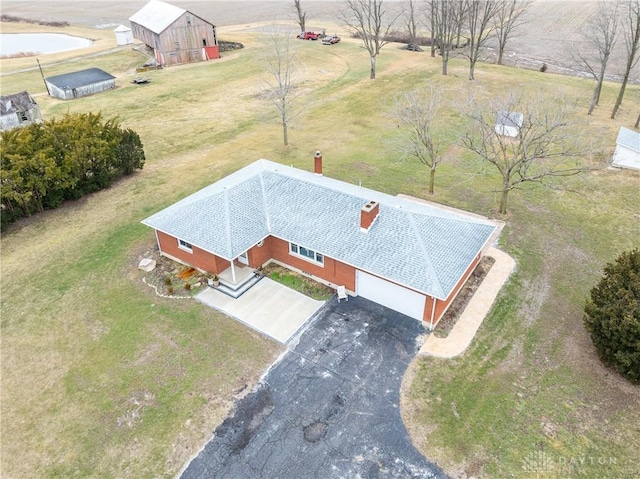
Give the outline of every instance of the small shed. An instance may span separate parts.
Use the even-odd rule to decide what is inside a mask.
[[[4,96],[0,96],[0,130],[3,131],[27,125],[36,122],[40,122],[42,118],[39,107],[35,101],[27,91]]]
[[[81,71],[48,77],[45,79],[50,96],[66,100],[82,97],[115,88],[115,77],[108,73],[98,68],[92,68]]]
[[[157,0],[151,0],[148,4],[129,18],[134,38],[143,42],[153,50],[157,64],[164,66],[181,64],[216,59],[220,57],[215,25],[185,9]]]
[[[121,25],[114,29],[117,44],[120,46],[128,45],[133,43],[133,33],[132,29],[124,25]]]
[[[515,138],[519,133],[523,123],[523,114],[517,112],[499,111],[495,126],[495,130],[498,135]]]
[[[612,166],[640,170],[640,133],[624,127],[621,127],[618,134],[616,142],[616,148],[613,157]]]

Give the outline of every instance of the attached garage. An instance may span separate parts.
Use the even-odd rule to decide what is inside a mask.
[[[365,298],[406,315],[412,318],[422,321],[425,308],[426,296],[396,284],[359,270],[356,273],[356,294]]]

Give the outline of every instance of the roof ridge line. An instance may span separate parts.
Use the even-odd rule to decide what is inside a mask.
[[[419,233],[418,228],[412,213],[410,212],[406,212],[406,215],[417,239],[419,247],[422,251],[424,256],[424,260],[428,270],[429,275],[434,279],[435,284],[433,289],[434,291],[433,297],[444,297],[443,288],[439,278],[434,268],[427,250],[423,240]]]
[[[264,177],[263,175],[264,171],[259,172],[262,197],[262,201],[266,220],[267,231],[270,233],[272,232],[271,223],[271,219],[268,207],[266,192],[264,181]]]
[[[227,242],[227,249],[229,258],[231,258],[230,261],[233,261],[232,234],[231,236],[231,221],[229,201],[229,191],[225,186],[223,194],[225,213],[225,230]]]

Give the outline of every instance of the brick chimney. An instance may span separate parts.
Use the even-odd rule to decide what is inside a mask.
[[[314,173],[320,175],[324,174],[323,173],[322,156],[320,151],[319,150],[315,152],[314,161]]]
[[[361,210],[360,221],[360,230],[363,232],[367,232],[378,216],[379,212],[379,203],[372,200],[367,203]]]

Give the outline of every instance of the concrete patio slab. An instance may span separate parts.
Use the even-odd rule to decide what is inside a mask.
[[[263,334],[283,344],[287,343],[291,338],[325,303],[308,297],[268,278],[264,278],[236,300],[212,288],[207,288],[196,296],[197,301],[219,310]]]

